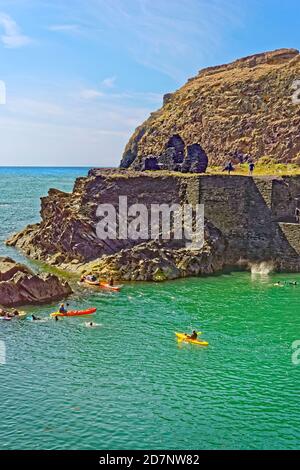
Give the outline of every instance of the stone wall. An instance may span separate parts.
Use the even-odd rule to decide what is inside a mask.
[[[221,231],[228,241],[228,259],[235,263],[242,259],[252,262],[273,260],[278,269],[300,270],[300,225],[296,223],[294,215],[295,207],[295,197],[300,189],[300,178],[285,178],[281,179],[265,178],[252,178],[236,176],[229,177],[223,176],[204,176],[199,178],[200,188],[199,201],[205,205],[205,217],[209,220]],[[292,223],[280,223],[290,219]]]

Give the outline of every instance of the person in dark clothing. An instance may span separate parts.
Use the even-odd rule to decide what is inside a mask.
[[[32,315],[32,320],[35,321],[39,321],[42,320],[38,317],[36,317],[33,313]]]
[[[295,215],[296,221],[299,225],[300,222],[300,211],[299,207],[296,207],[295,211]]]
[[[224,169],[223,168],[223,172],[226,171],[228,171],[229,176],[233,170],[234,172],[234,168],[231,162],[232,161],[228,162]]]
[[[194,330],[193,331],[191,335],[187,335],[187,339],[188,338],[192,340],[196,340],[198,336],[197,332]]]
[[[114,280],[115,279],[111,278],[110,277],[109,284],[111,287],[114,286]]]
[[[249,165],[249,174],[252,176],[255,166],[256,165],[252,162],[250,162]]]

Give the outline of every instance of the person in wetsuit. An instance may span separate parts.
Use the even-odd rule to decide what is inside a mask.
[[[33,314],[32,315],[32,320],[35,321],[40,321],[41,319]]]

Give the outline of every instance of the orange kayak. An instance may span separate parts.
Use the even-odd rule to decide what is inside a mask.
[[[69,317],[76,316],[89,315],[95,313],[97,309],[95,308],[92,308],[88,309],[79,311],[77,310],[71,311],[66,312],[68,313],[63,313],[55,312],[50,315],[52,317],[58,316],[61,317]]]
[[[99,281],[94,281],[84,280],[83,283],[93,286],[99,286]]]
[[[122,286],[113,286],[115,285],[111,286],[110,284],[106,283],[101,283],[100,281],[100,285],[99,283],[100,288],[106,289],[114,291],[120,291],[120,290]]]
[[[109,283],[98,281],[94,281],[84,280],[83,283],[84,284],[95,287],[100,287],[100,288],[109,290],[114,291],[120,291],[120,290],[122,286],[114,286],[116,285],[111,286]]]

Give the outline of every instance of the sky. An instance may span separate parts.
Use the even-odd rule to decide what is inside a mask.
[[[118,166],[125,146],[134,129],[146,119],[150,113],[161,107],[163,95],[177,89],[204,67],[225,63],[247,55],[283,47],[300,48],[300,0],[181,0],[0,0],[0,165],[65,166]]]

